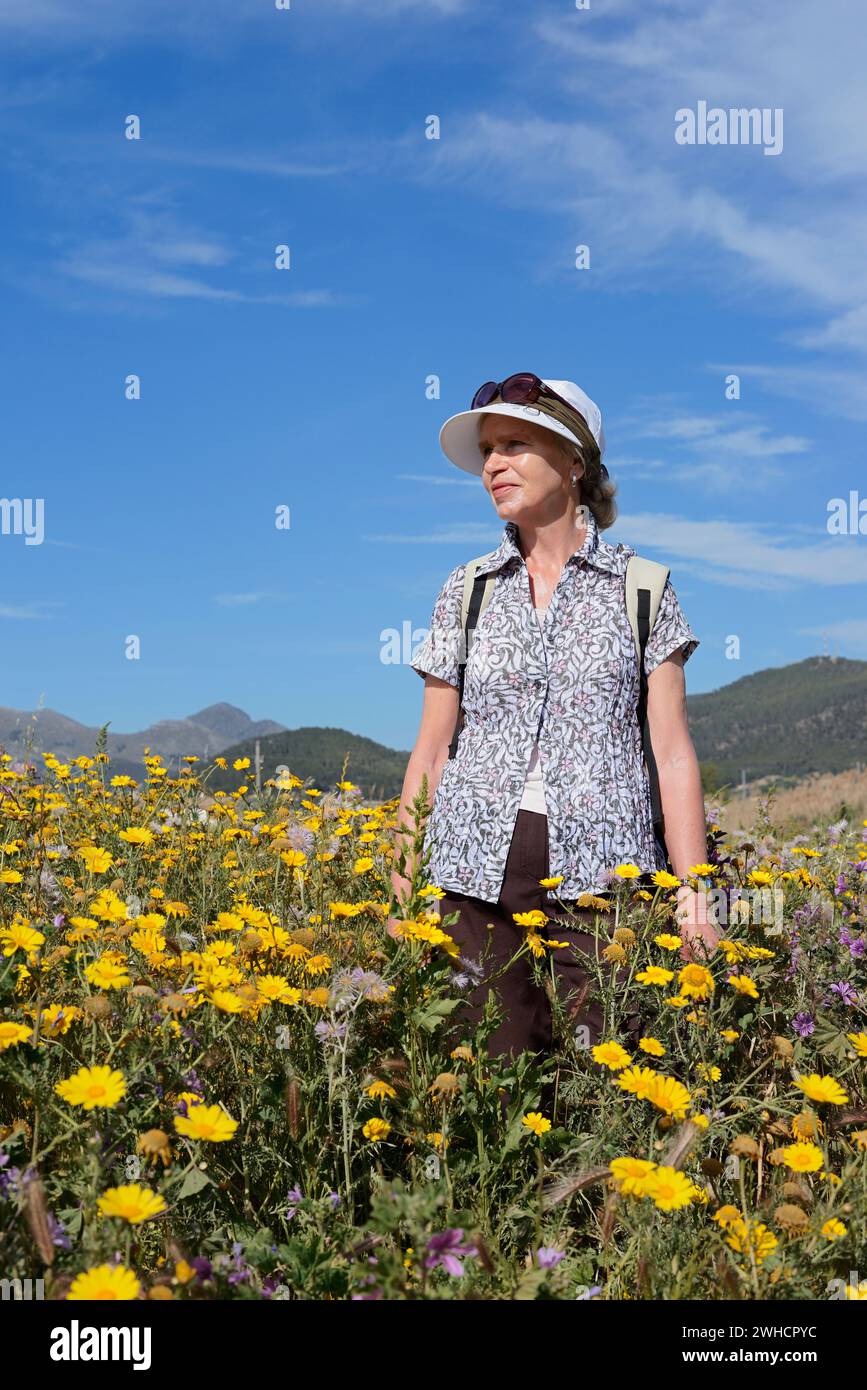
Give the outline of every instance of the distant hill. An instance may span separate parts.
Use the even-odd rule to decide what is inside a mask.
[[[718,784],[740,783],[743,768],[749,781],[768,776],[803,777],[812,773],[839,773],[867,760],[867,662],[819,656],[778,668],[771,668],[743,677],[716,691],[688,697],[689,726],[700,762],[715,764]]]
[[[350,754],[345,777],[360,789],[365,799],[387,800],[400,794],[409,756],[409,751],[394,750],[372,740],[340,728],[311,726],[279,733],[260,739],[261,773],[262,780],[275,776],[277,769],[282,766],[324,791],[328,790],[340,779],[345,755]],[[217,767],[208,772],[208,788],[215,790],[231,790],[239,786],[239,773],[230,768],[232,761],[239,758],[251,758],[251,769],[243,774],[251,783],[254,777],[255,735],[221,752],[230,764],[226,773]]]
[[[253,721],[244,711],[226,703],[218,703],[180,720],[162,720],[137,733],[108,733],[106,746],[113,772],[142,778],[142,759],[145,747],[160,755],[173,771],[177,770],[180,757],[190,754],[209,759],[229,745],[246,738],[265,737],[281,731],[286,727],[272,720]],[[51,752],[63,760],[93,752],[99,729],[84,725],[50,709],[29,712],[0,707],[0,746],[15,759],[27,756],[28,744],[34,753]]]

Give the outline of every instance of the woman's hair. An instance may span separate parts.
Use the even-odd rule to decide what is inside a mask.
[[[593,515],[600,531],[607,529],[613,525],[617,515],[617,505],[614,499],[618,485],[601,473],[601,457],[597,443],[588,428],[574,430],[582,439],[583,447],[579,447],[563,436],[554,434],[558,444],[571,461],[576,460],[584,463],[584,472],[577,482],[580,492],[580,504],[586,505]]]
[[[617,488],[609,479],[607,469],[603,467],[599,445],[582,415],[567,403],[552,397],[541,396],[536,401],[537,408],[565,427],[579,440],[577,445],[562,435],[556,434],[558,445],[571,460],[579,460],[584,464],[583,474],[580,480],[580,506],[586,506],[592,513],[600,531],[610,527],[616,519],[617,509],[614,498]]]

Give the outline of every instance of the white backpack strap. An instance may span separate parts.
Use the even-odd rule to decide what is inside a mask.
[[[670,571],[669,567],[636,554],[629,558],[625,574],[626,596],[626,608],[640,660],[640,643],[638,621],[638,589],[648,589],[650,594],[649,626],[648,631],[652,632],[659,608],[662,596]]]
[[[639,670],[639,695],[636,711],[641,736],[650,794],[654,835],[670,873],[671,869],[666,841],[657,767],[653,752],[647,713],[647,678],[644,673],[644,652],[657,617],[662,596],[669,573],[668,567],[634,554],[628,561],[626,572],[626,607],[634,638]]]

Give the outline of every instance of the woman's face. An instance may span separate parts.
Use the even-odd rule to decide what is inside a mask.
[[[482,480],[500,517],[517,523],[551,520],[565,513],[569,499],[576,500],[578,491],[570,482],[572,469],[580,479],[583,472],[583,464],[570,458],[559,445],[556,437],[549,429],[509,416],[489,414],[482,417],[479,440],[483,465]]]

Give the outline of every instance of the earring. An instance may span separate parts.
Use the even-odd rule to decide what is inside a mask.
[[[577,485],[577,478],[574,469],[571,474],[571,481],[573,485]]]

